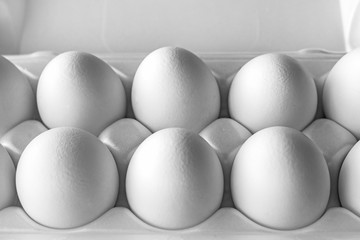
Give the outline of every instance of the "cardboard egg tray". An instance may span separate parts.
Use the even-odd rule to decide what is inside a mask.
[[[229,88],[235,74],[249,60],[263,53],[278,52],[287,54],[298,60],[314,77],[320,99],[326,74],[345,53],[360,46],[360,0],[354,0],[279,0],[246,0],[236,1],[196,0],[169,1],[163,0],[134,0],[130,1],[106,0],[0,0],[0,53],[19,67],[29,80],[35,93],[38,80],[42,70],[49,61],[59,53],[71,50],[85,51],[96,55],[112,66],[125,86],[128,107],[126,117],[134,118],[130,101],[130,95],[133,76],[142,59],[150,52],[160,47],[172,45],[185,48],[197,54],[210,68],[218,82],[221,94],[221,108],[220,117],[229,117],[227,102]],[[252,221],[233,207],[222,207],[206,220],[198,225],[188,229],[173,231],[158,229],[145,223],[131,212],[128,207],[114,207],[93,222],[78,228],[63,230],[47,228],[33,221],[20,206],[11,206],[0,211],[0,239],[196,239],[360,239],[360,217],[336,204],[326,210],[323,216],[312,224],[300,229],[288,231],[273,230],[262,226]],[[320,101],[316,119],[324,117]],[[335,156],[336,152],[329,152]]]
[[[20,206],[13,206],[0,211],[0,239],[82,239],[209,239],[269,239],[274,238],[279,239],[352,239],[360,237],[360,218],[350,211],[339,206],[330,207],[318,221],[304,228],[290,231],[282,231],[269,229],[255,223],[233,207],[222,207],[209,218],[198,225],[188,229],[175,231],[164,230],[153,227],[144,222],[132,213],[128,207],[114,207],[99,218],[84,226],[72,229],[64,230],[51,229],[38,224],[29,217]],[[200,54],[199,57],[209,66],[217,80],[221,91],[221,98],[222,104],[220,117],[229,117],[227,106],[227,97],[229,88],[234,75],[245,63],[258,54]],[[299,61],[307,70],[311,72],[317,84],[319,96],[321,95],[322,83],[327,73],[343,54],[339,53],[328,53],[320,51],[302,51],[298,52],[284,52]],[[124,84],[128,99],[128,108],[127,117],[133,118],[130,101],[130,95],[132,79],[139,64],[145,56],[144,54],[119,55],[115,54],[98,54],[97,56],[110,64]],[[39,52],[27,55],[5,56],[11,61],[18,66],[27,77],[35,90],[38,79],[43,68],[57,54],[46,52]],[[320,106],[316,118],[324,117]]]

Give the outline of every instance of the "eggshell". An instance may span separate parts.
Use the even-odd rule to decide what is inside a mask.
[[[135,117],[153,132],[170,127],[177,127],[186,128],[195,132],[200,132],[207,125],[219,116],[220,108],[220,95],[217,83],[211,72],[202,60],[192,53],[184,49],[176,47],[165,47],[154,51],[147,56],[142,62],[138,68],[135,75],[132,88],[132,106],[134,111]]]
[[[37,100],[40,117],[47,127],[51,128],[60,127],[77,127],[97,135],[106,127],[115,121],[125,116],[126,110],[126,99],[124,87],[121,81],[111,67],[100,59],[88,53],[76,52],[67,52],[57,56],[47,64],[40,77],[37,89]]]
[[[48,227],[57,228],[72,228],[81,226],[94,220],[114,206],[117,198],[119,183],[119,177],[115,162],[110,152],[103,143],[93,135],[80,129],[67,127],[50,129],[36,137],[25,149],[18,164],[16,175],[16,185],[19,198],[22,205],[27,214],[34,220],[39,223]]]
[[[349,130],[358,138],[360,138],[360,85],[360,70],[359,66],[360,58],[360,48],[350,52],[344,56],[337,62],[329,73],[324,85],[323,94],[323,100],[324,110],[326,117],[333,120]]]
[[[20,71],[17,67],[4,57],[0,56],[0,137],[6,133],[10,129],[23,121],[34,118],[35,107],[36,105],[35,100],[35,96],[33,92],[30,84],[24,75]]]
[[[254,58],[243,66],[234,78],[229,91],[229,112],[231,117],[246,127],[253,133],[267,127],[276,126],[286,126],[301,130],[307,126],[314,118],[317,108],[317,92],[314,80],[306,70],[294,59],[286,55],[273,53],[262,55]]]
[[[220,162],[214,150],[198,135],[185,129],[175,128],[170,128],[156,132],[142,142],[135,152],[130,162],[126,178],[126,191],[131,210],[140,218],[151,225],[161,228],[168,229],[182,229],[191,227],[198,224],[206,219],[210,216],[219,208],[223,194],[223,175]]]
[[[1,144],[0,147],[0,210],[7,207],[14,205],[16,198],[15,177],[15,168],[13,163],[9,155],[5,149]]]
[[[285,127],[271,127],[262,130],[254,134],[243,144],[235,158],[231,174],[231,187],[233,198],[236,208],[254,221],[269,228],[285,230],[297,229],[315,222],[325,211],[329,197],[330,191],[330,180],[328,168],[325,160],[321,152],[310,139],[297,130]]]
[[[343,207],[348,209],[360,217],[360,191],[359,187],[360,181],[360,144],[358,141],[350,151],[343,162],[339,175],[339,179],[338,186],[340,201]]]

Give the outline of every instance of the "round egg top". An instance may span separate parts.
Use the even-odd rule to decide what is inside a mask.
[[[351,211],[360,217],[360,191],[359,187],[360,181],[360,160],[359,162],[360,154],[360,142],[357,142],[350,151],[345,158],[339,173],[338,187],[339,193],[339,197],[342,207],[349,209]]]
[[[310,75],[295,59],[283,54],[276,54],[272,53],[259,56],[251,60],[242,67],[233,80],[229,93],[229,108],[230,116],[250,130],[251,132],[255,132],[267,127],[276,126],[283,126],[290,127],[301,130],[309,124],[313,119],[315,115],[317,107],[317,92],[314,80]]]
[[[119,177],[114,158],[108,149],[100,140],[90,133],[77,128],[61,127],[46,131],[31,141],[22,154],[17,167],[16,176],[16,187],[20,202],[26,213],[37,222],[48,227],[57,228],[72,228],[81,226],[93,221],[114,206],[118,195]]]
[[[157,50],[148,55],[141,63],[135,75],[132,88],[132,104],[135,117],[153,132],[164,128],[173,127],[182,127],[199,133],[203,128],[218,117],[220,109],[220,92],[216,81],[211,72],[202,60],[192,53],[184,49],[175,47],[165,47]]]
[[[130,207],[137,216],[148,223],[157,227],[168,229],[182,229],[191,227],[198,224],[208,218],[219,208],[223,195],[223,174],[220,162],[215,152],[206,141],[196,134],[185,129],[175,128],[167,128],[159,131],[153,134],[140,144],[133,156],[130,162],[126,176],[126,191]]]
[[[249,138],[242,146],[237,154],[232,167],[231,178],[231,190],[235,206],[243,213],[250,218],[258,223],[270,228],[286,230],[301,228],[312,223],[321,217],[326,208],[330,192],[330,180],[328,166],[322,154],[312,141],[299,131],[286,127],[270,127],[257,132]]]
[[[97,135],[106,127],[115,121],[125,116],[126,110],[126,102],[125,91],[122,82],[110,66],[98,58],[88,53],[76,52],[66,52],[55,57],[44,69],[40,77],[37,89],[37,101],[40,115],[42,120],[49,128],[60,127],[77,127]]]
[[[323,100],[324,110],[326,117],[335,121],[353,133],[358,138],[360,138],[360,85],[360,48],[350,52],[341,58],[335,65],[329,73],[325,82],[323,90]]]

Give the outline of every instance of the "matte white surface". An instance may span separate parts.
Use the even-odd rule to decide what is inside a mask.
[[[154,226],[165,229],[182,229],[192,227],[200,223],[211,216],[220,206],[223,195],[223,187],[224,181],[220,162],[215,152],[206,141],[196,134],[184,129],[176,128],[169,128],[156,132],[149,137],[138,147],[130,161],[126,178],[126,192],[131,210],[140,218],[146,222]]]
[[[116,120],[125,117],[126,111],[126,100],[125,91],[121,81],[109,65],[100,59],[88,53],[76,52],[67,52],[57,56],[48,63],[42,72],[38,83],[37,92],[37,104],[41,119],[47,127],[51,128],[58,127],[77,127],[97,135],[105,128]]]
[[[342,165],[339,176],[339,193],[340,201],[343,207],[348,209],[356,214],[360,217],[360,192],[359,188],[360,180],[360,160],[359,162],[360,154],[360,144],[358,141],[350,151],[346,157]]]
[[[309,72],[298,63],[295,59],[283,54],[270,53],[258,56],[252,59],[243,66],[235,76],[229,91],[229,108],[230,116],[254,133],[267,127],[276,126],[283,126],[290,127],[301,130],[312,121],[315,115],[317,107],[317,92],[315,83]]]
[[[178,127],[185,128],[198,133],[206,126],[219,117],[220,108],[220,93],[218,85],[210,70],[204,62],[194,54],[187,50],[175,47],[163,47],[152,52],[142,61],[138,68],[134,77],[131,95],[133,110],[136,118],[153,132],[166,128],[173,127]]]
[[[360,138],[360,93],[360,70],[359,66],[360,58],[360,48],[350,52],[341,58],[335,65],[329,73],[324,86],[323,93],[323,102],[325,115],[330,119],[334,120],[354,134],[358,138]]]
[[[49,130],[41,134],[32,141],[25,149],[18,164],[16,174],[16,186],[18,195],[23,208],[30,217],[42,225],[54,228],[74,228],[88,223],[96,219],[115,205],[119,184],[119,177],[115,162],[110,152],[103,143],[91,134],[82,130],[75,128],[64,127]]]
[[[330,178],[328,168],[325,160],[321,152],[310,139],[297,130],[285,127],[271,127],[262,130],[254,134],[243,144],[235,158],[231,174],[231,189],[234,203],[237,208],[248,217],[258,223],[267,227],[275,229],[288,230],[302,228],[318,220],[325,211],[328,202],[330,191]]]

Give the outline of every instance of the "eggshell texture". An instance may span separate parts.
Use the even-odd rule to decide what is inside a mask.
[[[0,145],[0,210],[7,207],[12,206],[15,202],[16,198],[15,177],[15,167],[9,155],[3,146]]]
[[[314,80],[306,70],[294,59],[285,55],[272,53],[259,56],[251,60],[242,67],[233,80],[232,84],[229,91],[229,108],[230,116],[237,121],[253,132],[255,132],[267,127],[276,126],[286,126],[301,130],[314,119],[317,108],[317,92]]]
[[[64,126],[81,128],[97,135],[107,126],[126,115],[126,100],[125,91],[122,83],[110,66],[98,58],[88,53],[74,52],[67,52],[59,55],[49,62],[43,71],[40,77],[37,89],[37,100],[39,112],[42,120],[49,128],[62,127]]]
[[[135,75],[132,88],[132,106],[134,111],[135,117],[152,131],[154,132],[164,128],[173,127],[179,127],[188,129],[198,133],[207,125],[218,117],[220,110],[220,95],[217,83],[211,72],[202,60],[192,53],[184,49],[175,47],[165,47],[157,50],[148,55],[141,63]]]
[[[25,76],[21,73],[19,69],[8,60],[1,56],[0,57],[0,137],[4,134],[10,129],[25,120],[32,119],[34,115],[36,103],[35,102],[35,96],[29,83]]]
[[[324,212],[326,208],[330,192],[330,180],[328,168],[325,160],[319,149],[315,146],[311,140],[297,130],[285,127],[270,127],[254,134],[242,145],[234,161],[231,176],[231,188],[235,205],[243,213],[256,222],[267,227],[284,230],[288,230],[300,228],[310,224],[317,220]]]
[[[126,191],[130,207],[135,214],[146,222],[154,226],[167,229],[181,229],[191,227],[198,224],[206,219],[211,215],[219,208],[223,194],[223,175],[220,162],[214,150],[198,135],[185,129],[175,128],[170,128],[156,132],[142,142],[135,152],[130,162],[126,178]]]
[[[339,183],[338,181],[339,189],[339,196],[342,206],[348,209],[356,214],[360,217],[360,191],[359,187],[360,181],[360,144],[358,141],[350,151],[343,162],[339,175]]]
[[[360,70],[359,66],[360,58],[360,48],[355,50],[354,50],[344,56],[337,62],[329,73],[324,85],[323,94],[323,100],[324,110],[326,117],[335,121],[353,133],[358,138],[360,138]]]
[[[88,223],[94,220],[114,206],[117,197],[119,184],[119,177],[115,162],[110,152],[103,143],[93,135],[80,129],[67,127],[50,129],[36,137],[25,149],[18,164],[16,175],[16,185],[19,198],[22,205],[27,214],[34,220],[48,227],[57,228],[71,228],[80,226]]]

